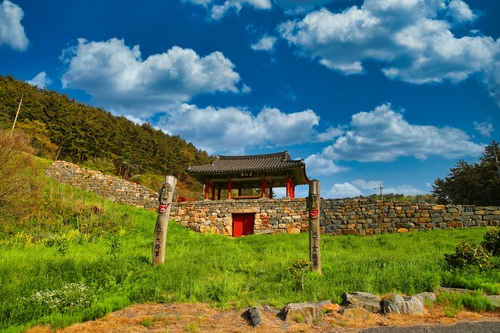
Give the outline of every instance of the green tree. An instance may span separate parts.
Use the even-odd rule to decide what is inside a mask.
[[[444,179],[438,178],[434,183],[432,192],[436,196],[438,203],[447,204],[447,203],[477,205],[500,205],[500,172],[497,158],[500,154],[498,143],[494,141],[486,148],[478,163],[474,162],[468,163],[463,160],[459,160],[454,168],[450,168],[450,173]]]

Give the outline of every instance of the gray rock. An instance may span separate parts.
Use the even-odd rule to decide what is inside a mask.
[[[355,306],[363,308],[373,313],[378,313],[380,310],[380,305],[381,299],[377,296],[373,294],[365,292],[352,292],[348,293],[342,293],[343,306],[355,305]]]
[[[403,297],[397,294],[395,294],[388,297],[381,301],[381,312],[385,314],[391,313],[406,314],[424,314],[424,307],[420,299],[414,296]]]
[[[323,319],[323,313],[320,308],[317,304],[309,303],[291,303],[286,306],[282,311],[282,316],[285,321],[294,321],[301,322],[309,324],[316,323]]]
[[[360,319],[365,320],[370,318],[371,312],[363,308],[358,307],[354,306],[350,306],[342,309],[341,313],[345,318],[350,319]]]
[[[487,298],[490,299],[494,307],[494,311],[499,311],[500,307],[500,295],[488,295]]]
[[[259,310],[257,307],[251,307],[247,309],[249,317],[249,318],[253,327],[261,326],[263,325],[260,311]]]
[[[424,305],[427,304],[435,304],[437,301],[437,297],[435,293],[431,292],[422,292],[424,293],[420,293],[413,296],[417,297]]]

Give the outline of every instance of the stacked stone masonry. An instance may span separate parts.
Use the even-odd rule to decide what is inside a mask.
[[[321,233],[332,235],[370,235],[388,233],[469,227],[500,226],[500,207],[488,207],[451,205],[417,204],[398,202],[387,202],[365,199],[321,199]],[[206,201],[174,203],[171,210],[171,219],[197,232],[232,235],[232,214],[245,213],[255,213],[254,234],[275,234],[308,232],[308,216],[305,199],[258,199],[252,200]]]
[[[321,199],[321,233],[332,235],[370,235],[388,233],[469,227],[500,226],[500,207],[487,207],[460,205],[417,204],[398,202],[387,202],[365,199]],[[254,234],[276,234],[308,232],[308,215],[305,198],[289,199],[264,199],[176,202],[172,204],[170,219],[197,232],[228,235],[232,235],[233,215],[244,213],[254,214]],[[46,174],[59,182],[92,192],[112,201],[147,208],[158,208],[158,194],[146,187],[94,171],[81,168],[68,162],[56,161],[46,170]]]
[[[45,170],[45,174],[61,183],[82,189],[82,190],[95,193],[102,197],[115,202],[147,208],[156,208],[158,204],[158,193],[142,185],[130,182],[123,179],[107,175],[100,172],[86,169],[65,161],[55,161],[49,168]]]

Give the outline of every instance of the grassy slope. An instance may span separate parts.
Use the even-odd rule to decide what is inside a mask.
[[[211,302],[216,306],[241,308],[248,305],[263,304],[280,307],[287,303],[326,299],[338,301],[343,291],[366,291],[381,295],[396,292],[408,294],[434,290],[438,285],[452,285],[462,277],[478,283],[477,289],[489,285],[495,293],[500,277],[498,270],[454,274],[444,269],[443,253],[450,253],[461,240],[479,243],[486,229],[468,229],[401,234],[392,234],[369,237],[344,236],[340,237],[323,236],[321,245],[323,268],[323,275],[307,273],[302,291],[287,270],[296,259],[308,259],[308,235],[255,235],[235,239],[218,235],[201,235],[170,222],[165,266],[151,267],[151,251],[156,213],[110,202],[93,195],[58,184],[47,178],[44,201],[41,209],[46,209],[37,218],[9,229],[17,232],[5,237],[0,244],[0,330],[15,331],[38,323],[49,323],[56,327],[99,317],[133,303],[148,302]]]

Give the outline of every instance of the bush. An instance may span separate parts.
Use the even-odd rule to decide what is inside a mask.
[[[489,229],[485,234],[482,241],[481,245],[494,256],[500,256],[500,228],[496,228],[492,229]]]
[[[468,266],[475,266],[481,269],[491,268],[491,264],[490,253],[481,246],[468,244],[466,241],[462,241],[462,243],[455,248],[455,253],[451,254],[445,254],[445,260],[448,265],[452,268],[464,268]]]
[[[25,221],[31,216],[36,214],[41,203],[42,191],[43,185],[35,164],[33,155],[34,151],[29,145],[29,141],[21,132],[14,132],[0,131],[0,225],[2,226],[0,232],[9,232],[9,230],[5,230],[7,224],[1,223],[8,220],[19,222]]]

